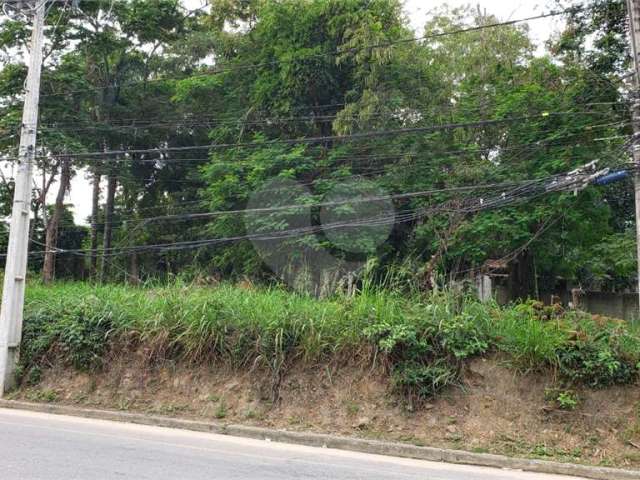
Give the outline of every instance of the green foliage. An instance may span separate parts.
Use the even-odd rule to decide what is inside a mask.
[[[638,365],[640,361],[640,339],[635,330],[620,321],[605,319],[594,320],[588,314],[556,311],[551,307],[543,308],[534,301],[508,309],[504,309],[495,323],[494,332],[497,348],[509,354],[512,362],[523,371],[553,369],[557,370],[563,380],[573,384],[586,385],[592,388],[600,388],[612,385],[633,383],[638,375]]]
[[[452,293],[435,294],[424,300],[424,310],[416,320],[417,324],[405,322],[401,324],[376,323],[363,332],[366,336],[376,342],[381,351],[387,354],[392,363],[392,373],[396,389],[413,402],[420,403],[435,395],[448,386],[460,383],[460,362],[470,357],[484,353],[488,350],[490,346],[487,328],[490,315],[486,306],[462,297],[462,302]]]
[[[636,258],[635,231],[625,231],[627,232],[611,234],[593,247],[591,254],[585,264],[586,269],[593,275],[593,278],[607,283],[617,287],[627,287],[631,283],[633,278],[636,273],[637,265]]]
[[[484,353],[488,350],[490,345],[485,324],[481,321],[488,317],[487,312],[482,312],[482,318],[471,315],[467,312],[464,312],[440,323],[440,344],[442,348],[457,359],[461,360]]]
[[[579,399],[577,395],[574,391],[570,390],[565,390],[553,388],[545,390],[545,396],[546,400],[553,403],[558,408],[562,410],[572,411],[576,409],[579,404]]]
[[[619,75],[627,63],[623,1],[593,0],[588,8],[569,15],[569,25],[548,56],[540,57],[524,25],[472,29],[502,20],[470,7],[435,9],[424,27],[422,42],[404,41],[414,35],[399,0],[220,0],[188,13],[178,0],[135,0],[123,2],[91,2],[58,15],[57,5],[49,17],[50,49],[43,71],[40,140],[49,154],[97,152],[103,149],[154,152],[132,153],[114,163],[74,156],[74,167],[88,166],[92,174],[118,174],[113,248],[245,236],[247,227],[237,214],[175,222],[138,222],[140,218],[199,213],[205,210],[243,210],[256,190],[274,178],[296,181],[305,187],[291,202],[314,203],[367,190],[387,194],[440,191],[393,202],[397,220],[424,211],[432,212],[415,222],[397,222],[390,230],[364,227],[289,239],[264,258],[247,242],[225,242],[213,247],[114,257],[111,278],[169,278],[173,276],[272,279],[269,259],[290,251],[291,271],[303,271],[307,259],[322,249],[341,259],[367,260],[369,255],[383,256],[383,264],[415,261],[414,274],[454,279],[492,259],[506,257],[526,245],[540,278],[564,278],[624,287],[632,275],[628,230],[633,214],[631,190],[587,189],[579,195],[550,194],[522,205],[471,214],[455,206],[478,204],[478,197],[500,195],[500,189],[458,190],[463,186],[542,179],[600,158],[602,166],[618,164],[628,127],[627,92],[609,78]],[[17,149],[25,65],[13,60],[0,69],[0,149],[10,158]],[[312,212],[313,224],[324,223],[322,215],[347,223],[381,213],[374,203]],[[0,26],[0,48],[10,59],[24,45],[29,33],[23,22],[5,21]],[[296,216],[279,213],[260,216],[262,231],[279,232],[298,227]],[[439,125],[525,117],[529,120],[471,128],[427,129]],[[403,130],[403,134],[349,138],[344,135]],[[50,176],[58,167],[49,159],[40,166]],[[217,144],[214,149],[184,147]],[[82,278],[78,267],[71,276]]]
[[[525,303],[512,308],[503,310],[495,321],[494,332],[496,339],[497,348],[509,354],[513,362],[520,370],[527,371],[544,369],[551,365],[557,364],[557,350],[567,342],[570,333],[557,321],[541,318],[540,312],[533,303]]]
[[[115,5],[120,14],[119,18],[124,32],[129,35],[136,35],[140,41],[152,43],[160,39],[164,41],[175,39],[183,30],[183,17],[179,14],[180,4],[177,0],[134,0],[130,2],[121,2]]]
[[[611,73],[626,71],[631,57],[629,50],[630,46],[627,40],[627,3],[623,0],[592,0],[589,5],[589,10],[579,9],[570,15],[568,21],[568,26],[558,40],[554,48],[558,53],[562,54],[568,59],[583,62],[595,71]]]
[[[598,388],[615,384],[629,384],[637,379],[640,360],[640,335],[625,323],[568,312],[533,302],[507,307],[483,304],[465,295],[442,291],[426,296],[404,296],[380,289],[367,288],[353,297],[336,297],[322,300],[278,289],[226,284],[213,287],[200,287],[179,283],[171,286],[138,288],[67,283],[47,287],[33,284],[28,290],[20,369],[27,382],[35,383],[43,370],[58,360],[82,370],[100,367],[113,346],[144,345],[151,354],[151,361],[175,360],[198,363],[217,362],[240,368],[265,367],[271,374],[276,389],[280,377],[296,362],[311,365],[346,357],[357,363],[381,359],[388,368],[395,390],[416,406],[450,386],[461,384],[464,363],[473,357],[499,349],[519,371],[554,371],[565,384]]]
[[[227,411],[226,403],[225,403],[224,399],[221,399],[215,412],[214,415],[216,419],[222,419],[226,418],[228,412]]]
[[[29,38],[29,33],[25,22],[17,20],[6,20],[3,23],[0,32],[0,49],[7,53],[17,46],[25,45]]]
[[[440,359],[428,364],[422,363],[406,362],[395,366],[392,373],[392,377],[395,389],[399,393],[411,402],[420,405],[420,403],[433,397],[448,387],[459,384],[460,378],[458,370],[444,359]]]
[[[53,403],[58,399],[59,395],[56,391],[49,389],[44,389],[42,390],[35,390],[27,392],[27,399],[34,402],[38,402]]]
[[[40,308],[32,312],[29,321],[25,323],[23,334],[24,341],[20,361],[24,366],[29,367],[46,364],[60,356],[78,370],[89,370],[102,366],[103,356],[108,348],[108,338],[112,324],[112,312],[110,306],[102,303],[93,296],[82,298],[67,296],[60,299],[55,305],[40,303]],[[53,322],[51,315],[56,315]]]
[[[587,385],[593,388],[601,388],[618,384],[630,384],[638,377],[638,365],[640,361],[638,338],[621,325],[612,324],[600,325],[590,320],[584,319],[579,325],[575,338],[558,349],[559,370],[562,376],[573,382]]]
[[[561,392],[556,399],[561,409],[568,410],[574,410],[578,404],[578,400],[572,392]]]

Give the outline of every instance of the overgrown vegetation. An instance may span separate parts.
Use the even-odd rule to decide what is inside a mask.
[[[584,0],[583,7],[559,17],[561,36],[551,39],[544,55],[524,22],[484,28],[506,20],[472,6],[453,8],[432,1],[425,22],[416,28],[401,0],[218,0],[202,6],[179,0],[95,0],[70,7],[64,2],[52,2],[48,23],[39,123],[39,177],[52,179],[31,201],[33,245],[46,244],[30,260],[30,268],[44,277],[140,282],[165,280],[176,275],[271,281],[275,269],[279,280],[305,276],[317,256],[328,252],[341,261],[380,259],[382,266],[407,264],[428,289],[435,277],[460,279],[487,262],[507,257],[527,267],[513,296],[535,295],[535,279],[549,288],[562,287],[559,278],[621,290],[633,284],[635,267],[632,182],[574,192],[534,195],[525,185],[569,172],[599,158],[599,168],[620,169],[629,163],[631,82],[619,82],[630,70],[624,0]],[[25,21],[0,23],[0,151],[7,162],[16,161],[26,69],[21,53],[27,50],[29,34]],[[255,221],[237,214],[260,199],[261,206],[316,205],[369,192],[393,197],[383,211],[394,214],[395,224],[376,229],[381,212],[375,207],[329,208],[316,220],[316,208],[262,212]],[[71,189],[76,191],[88,173],[100,200],[91,206],[92,221],[78,218],[83,205],[42,205],[57,190],[64,193],[62,177],[72,176]],[[257,252],[250,235],[294,231],[305,225],[352,222],[362,220],[358,228],[311,229]],[[7,218],[12,204],[13,180],[9,174],[0,187],[0,212]],[[479,212],[474,208],[510,192],[517,201]],[[6,247],[7,237],[0,221],[0,245]],[[281,188],[273,195],[279,181],[295,188]],[[45,275],[42,257],[50,259]]]
[[[472,297],[441,290],[425,296],[400,294],[368,287],[352,297],[338,296],[328,299],[319,299],[289,292],[283,289],[223,284],[212,288],[183,284],[153,288],[138,288],[70,283],[48,287],[34,284],[28,290],[20,373],[24,382],[37,382],[43,368],[60,361],[82,371],[100,369],[106,356],[115,349],[144,349],[151,363],[169,360],[197,363],[223,363],[236,368],[265,368],[270,372],[276,398],[278,384],[287,369],[296,364],[312,365],[320,362],[384,363],[397,394],[411,405],[418,405],[447,387],[461,383],[466,359],[491,352],[500,352],[517,371],[552,371],[565,387],[554,399],[563,408],[571,408],[570,386],[598,387],[635,382],[640,361],[640,336],[626,323],[530,302],[508,307],[480,303]]]

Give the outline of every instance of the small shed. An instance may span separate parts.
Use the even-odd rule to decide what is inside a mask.
[[[490,259],[485,262],[476,275],[476,282],[479,298],[483,301],[488,301],[495,298],[499,303],[504,304],[516,299],[524,299],[535,295],[535,281],[533,277],[532,258],[525,250],[517,256],[510,258]]]

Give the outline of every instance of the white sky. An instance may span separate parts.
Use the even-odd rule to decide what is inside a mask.
[[[490,14],[496,15],[501,21],[524,18],[551,11],[557,8],[552,0],[452,0],[448,0],[448,4],[453,7],[468,5],[479,6]],[[85,172],[78,172],[72,183],[71,191],[66,201],[73,205],[76,222],[86,224],[86,220],[91,212],[91,186],[85,178]],[[413,28],[420,34],[431,11],[446,3],[439,0],[405,0],[405,10]],[[540,46],[541,52],[544,42],[555,32],[561,28],[561,21],[553,17],[529,22],[533,40]],[[202,0],[184,0],[185,5],[191,8],[198,8],[203,4]],[[56,185],[51,187],[50,196],[52,200],[55,196]]]

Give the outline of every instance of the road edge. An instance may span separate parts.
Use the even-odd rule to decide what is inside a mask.
[[[479,466],[547,474],[576,476],[596,480],[640,480],[640,471],[635,471],[529,459],[515,458],[499,455],[474,453],[462,451],[419,446],[390,442],[324,434],[286,431],[247,426],[190,420],[134,413],[84,408],[62,405],[37,403],[0,399],[0,408],[14,409],[95,419],[180,429],[307,446],[328,448],[373,454],[455,464]]]

